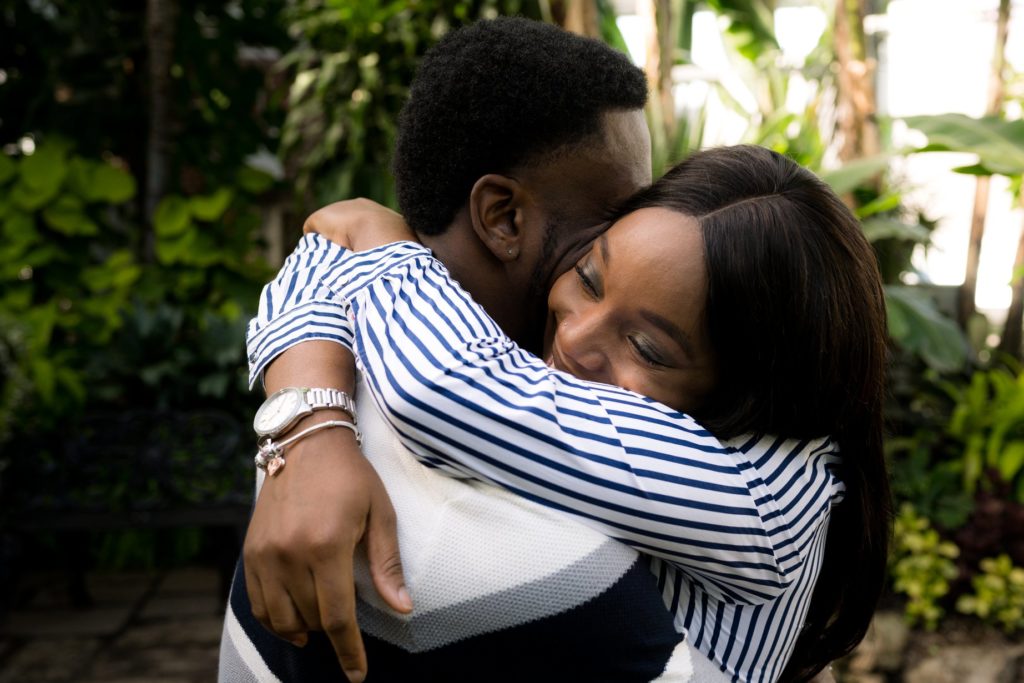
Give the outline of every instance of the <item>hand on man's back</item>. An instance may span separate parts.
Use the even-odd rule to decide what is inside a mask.
[[[358,448],[350,430],[328,428],[290,446],[286,466],[276,477],[268,477],[257,500],[243,550],[246,581],[254,616],[270,631],[297,645],[305,645],[308,630],[325,630],[350,681],[361,681],[368,668],[356,618],[353,556],[357,544],[365,539],[373,582],[384,601],[400,612],[408,612],[412,606],[404,592],[393,509],[380,479]]]

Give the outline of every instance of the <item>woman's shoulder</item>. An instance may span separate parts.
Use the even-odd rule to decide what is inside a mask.
[[[812,507],[827,508],[842,497],[843,485],[840,476],[841,461],[838,443],[828,435],[810,438],[795,438],[776,435],[759,435],[749,434],[722,442],[742,455],[744,466],[750,469],[752,483],[761,487],[777,501],[792,503],[798,498],[805,503],[801,508]]]

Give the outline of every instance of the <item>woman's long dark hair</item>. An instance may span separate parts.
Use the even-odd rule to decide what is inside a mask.
[[[789,683],[809,680],[828,663],[852,650],[865,634],[884,583],[891,519],[891,501],[882,443],[887,342],[884,298],[875,256],[854,216],[824,182],[789,159],[761,147],[740,146],[703,151],[687,159],[629,202],[623,213],[647,207],[664,207],[696,218],[702,229],[708,278],[707,326],[717,361],[719,383],[694,416],[721,439],[752,432],[795,438],[830,436],[839,443],[845,498],[832,512],[824,560],[806,620],[781,680]]]

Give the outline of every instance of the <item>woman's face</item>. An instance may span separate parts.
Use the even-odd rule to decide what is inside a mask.
[[[704,319],[707,287],[702,234],[694,218],[663,208],[645,208],[625,216],[594,242],[589,252],[554,284],[548,298],[549,315],[544,354],[549,365],[584,379],[620,386],[685,412],[696,409],[715,383],[715,368]]]

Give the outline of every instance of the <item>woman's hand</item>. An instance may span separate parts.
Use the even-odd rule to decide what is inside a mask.
[[[332,203],[311,214],[303,226],[303,233],[317,233],[340,245],[355,251],[364,251],[387,244],[399,241],[417,241],[416,235],[407,225],[401,215],[371,200],[359,198]]]
[[[353,558],[357,544],[365,544],[370,573],[376,590],[389,606],[406,614],[413,608],[404,584],[396,531],[395,513],[382,482],[370,462],[363,456],[350,429],[321,430],[287,447],[287,466],[276,476],[266,478],[254,508],[243,549],[246,586],[254,616],[270,631],[298,645],[305,644],[308,630],[325,630],[350,681],[362,681],[368,666],[356,618]],[[353,395],[355,387],[354,359],[348,349],[329,341],[305,341],[286,350],[270,364],[264,378],[269,394],[286,386],[329,386]],[[319,411],[304,418],[292,431],[335,417],[331,411]]]
[[[306,644],[308,630],[323,630],[330,640],[349,681],[362,681],[367,671],[367,661],[357,622],[352,559],[358,544],[365,543],[371,571],[378,593],[397,611],[407,613],[413,608],[404,587],[395,531],[395,515],[384,488],[371,464],[361,453],[350,430],[332,429],[319,432],[289,447],[288,464],[276,477],[267,477],[258,497],[245,541],[243,554],[246,582],[254,616],[270,631],[299,646]]]

